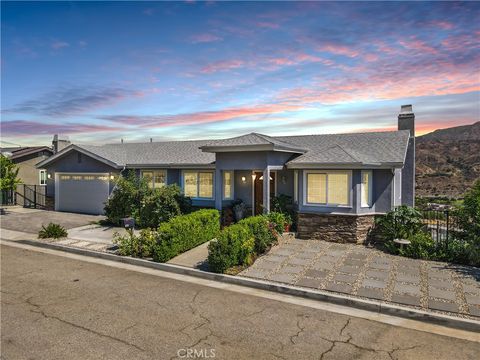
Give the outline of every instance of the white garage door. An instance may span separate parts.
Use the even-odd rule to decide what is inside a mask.
[[[109,173],[57,173],[55,181],[56,186],[55,191],[55,209],[59,211],[74,212],[92,214],[104,214],[104,206],[109,194]]]

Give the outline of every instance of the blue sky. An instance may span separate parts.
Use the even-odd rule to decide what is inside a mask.
[[[253,131],[274,135],[386,130],[394,129],[400,104],[414,104],[419,134],[439,128],[472,123],[480,119],[480,3],[426,2],[329,3],[311,2],[2,2],[2,95],[2,141],[25,145],[49,143],[54,133],[68,135],[72,141],[83,143],[115,142],[122,138],[129,141],[212,138],[234,136]]]

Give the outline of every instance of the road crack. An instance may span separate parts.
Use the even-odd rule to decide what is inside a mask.
[[[47,319],[53,319],[76,328],[93,334],[99,336],[113,340],[134,348],[142,352],[146,352],[146,350],[135,344],[129,342],[125,340],[102,333],[86,327],[69,321],[53,315],[46,314],[44,310],[41,307],[41,306],[33,302],[32,301],[33,296],[26,299],[25,302],[35,309],[30,311],[41,315]]]

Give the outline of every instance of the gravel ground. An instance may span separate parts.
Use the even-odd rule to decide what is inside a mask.
[[[480,315],[480,268],[437,262],[412,259],[388,254],[376,249],[359,245],[331,243],[318,240],[303,240],[287,237],[267,254],[258,259],[253,265],[238,275],[242,276],[303,287],[336,292],[352,296],[379,300],[386,302],[398,303],[424,310],[435,311],[447,314],[478,319]]]

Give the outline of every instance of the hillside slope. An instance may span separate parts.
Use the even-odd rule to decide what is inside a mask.
[[[480,121],[471,125],[455,127],[446,129],[437,130],[431,133],[416,138],[416,192],[417,196],[444,196],[457,198],[461,196],[473,183],[476,179],[480,179]]]

